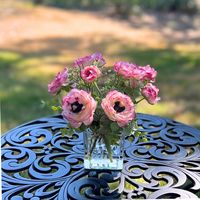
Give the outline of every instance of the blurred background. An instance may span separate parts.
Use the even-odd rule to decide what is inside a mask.
[[[158,71],[157,85],[160,89],[160,95],[162,99],[158,105],[152,106],[145,103],[138,105],[138,112],[160,115],[171,118],[195,127],[200,128],[200,17],[199,13],[200,7],[200,0],[154,0],[148,1],[130,0],[11,0],[0,0],[0,79],[1,119],[2,133],[22,123],[41,117],[52,115],[52,110],[41,108],[41,100],[47,100],[51,98],[47,91],[47,85],[58,71],[66,66],[70,66],[75,58],[99,51],[103,53],[109,67],[116,61],[123,60],[144,65],[149,64]]]

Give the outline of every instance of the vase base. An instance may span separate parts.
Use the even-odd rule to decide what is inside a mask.
[[[122,170],[123,168],[123,159],[113,159],[111,163],[110,159],[84,159],[84,168],[87,169],[93,169],[104,170],[102,169],[109,170]]]

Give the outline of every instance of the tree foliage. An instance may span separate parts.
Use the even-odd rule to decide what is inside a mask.
[[[124,17],[128,17],[132,11],[136,7],[142,9],[149,10],[173,12],[180,12],[193,13],[197,11],[198,9],[198,0],[151,0],[147,1],[135,0],[86,0],[31,0],[36,4],[42,4],[60,7],[64,8],[68,8],[89,9],[101,9],[110,6],[114,8],[114,12],[118,15]]]

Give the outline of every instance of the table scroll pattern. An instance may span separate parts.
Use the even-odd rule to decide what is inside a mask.
[[[161,117],[143,114],[138,114],[137,121],[141,131],[147,132],[148,142],[139,142],[138,138],[131,136],[126,138],[124,168],[122,171],[89,171],[83,169],[83,134],[74,132],[72,136],[62,135],[60,129],[67,126],[67,122],[60,116],[54,116],[46,118],[42,118],[28,123],[11,130],[2,136],[2,182],[3,200],[21,200],[25,199],[32,200],[46,199],[50,200],[56,199],[61,200],[70,199],[85,200],[90,199],[107,200],[130,199],[180,198],[200,198],[200,131],[189,126]]]

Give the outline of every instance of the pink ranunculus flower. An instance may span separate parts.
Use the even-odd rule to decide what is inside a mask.
[[[142,78],[142,80],[145,80],[155,82],[156,77],[157,75],[157,71],[153,68],[149,66],[151,65],[146,65],[148,66],[139,67],[140,70],[143,71],[143,75],[144,74]]]
[[[101,76],[101,71],[97,68],[99,67],[93,66],[86,66],[85,68],[81,70],[81,76],[84,81],[88,83],[91,83],[92,82]]]
[[[159,89],[154,85],[150,83],[148,83],[143,89],[142,87],[141,93],[146,100],[147,100],[149,104],[153,104],[152,105],[157,103],[160,99],[160,97],[158,97],[158,95]]]
[[[110,91],[102,101],[101,105],[105,113],[111,121],[116,121],[120,127],[126,126],[129,122],[135,118],[135,110],[134,105],[130,97],[122,93],[115,90],[111,91]]]
[[[123,76],[125,78],[131,78],[132,75],[133,65],[131,65],[131,64],[127,62],[119,61],[118,63],[117,61],[114,65],[114,71],[119,75]]]
[[[71,125],[75,128],[79,128],[83,122],[86,126],[87,126],[91,124],[93,121],[93,117],[97,104],[97,103],[90,94],[83,90],[73,89],[62,99],[62,110],[63,110],[62,114],[64,118],[68,120]]]
[[[135,64],[130,63],[126,62],[119,61],[114,64],[114,70],[117,74],[122,76],[123,77],[127,79],[131,79],[140,80],[144,77],[145,73],[143,70],[142,70]]]
[[[74,65],[76,67],[83,67],[96,64],[99,66],[103,66],[106,63],[104,58],[103,58],[102,54],[97,52],[97,53],[92,54],[81,58],[77,58],[79,59],[75,60]]]
[[[52,94],[52,95],[56,95],[59,91],[61,88],[61,87],[66,85],[68,81],[68,71],[66,67],[63,71],[58,73],[53,81],[49,84],[48,85],[48,92]]]
[[[141,68],[137,66],[134,65],[134,67],[132,67],[131,78],[139,81],[143,80],[143,79],[145,75],[145,71],[143,70],[141,70]]]

